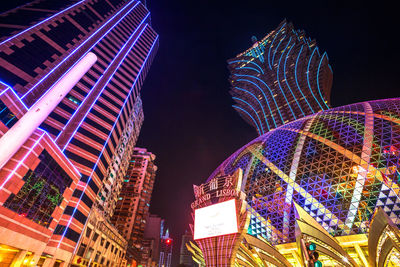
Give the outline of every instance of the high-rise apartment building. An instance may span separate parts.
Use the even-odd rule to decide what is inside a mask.
[[[132,155],[124,181],[121,192],[119,196],[115,212],[112,221],[128,242],[127,259],[140,263],[142,259],[141,256],[143,248],[142,242],[144,238],[144,232],[146,225],[146,220],[149,215],[149,211],[150,203],[157,167],[154,162],[155,160],[155,155],[143,148],[135,148]]]
[[[33,265],[43,266],[68,264],[75,253],[93,204],[97,202],[103,208],[98,210],[106,217],[111,215],[128,166],[126,158],[130,159],[143,118],[140,96],[140,89],[158,48],[158,35],[149,24],[150,13],[140,1],[104,0],[59,1],[37,0],[0,15],[0,31],[4,36],[0,40],[0,245],[8,250],[1,250],[13,265],[28,261]],[[119,252],[124,242],[119,242]]]
[[[227,61],[230,72],[231,93],[233,100],[237,103],[233,106],[244,119],[257,130],[258,134],[261,135],[288,122],[310,115],[329,108],[329,101],[332,82],[332,70],[329,64],[327,54],[319,51],[315,41],[305,35],[304,31],[294,29],[291,23],[284,21],[260,41],[254,37],[252,47]]]

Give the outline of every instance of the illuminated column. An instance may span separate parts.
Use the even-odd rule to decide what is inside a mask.
[[[14,267],[21,266],[25,257],[27,253],[27,251],[25,250],[21,250],[23,251],[18,252],[16,256],[14,258],[12,264],[11,262],[11,267]]]
[[[42,98],[37,101],[21,119],[11,128],[6,132],[0,140],[0,170],[27,140],[31,135],[41,124],[82,77],[93,65],[97,59],[96,55],[90,52],[89,52],[66,73]]]

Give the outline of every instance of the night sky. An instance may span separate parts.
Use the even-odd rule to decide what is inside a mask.
[[[152,14],[152,25],[160,35],[160,48],[142,89],[145,118],[138,144],[156,154],[157,173],[150,211],[165,218],[174,241],[175,250],[174,261],[176,267],[182,234],[192,221],[190,214],[190,203],[194,200],[192,185],[203,183],[215,168],[235,151],[256,137],[256,131],[241,119],[231,106],[233,102],[230,97],[226,60],[233,57],[251,46],[251,36],[255,35],[260,40],[273,29],[285,18],[293,23],[296,29],[304,29],[309,37],[315,38],[321,51],[327,51],[334,75],[331,103],[334,107],[361,101],[400,96],[398,66],[397,23],[391,7],[366,6],[364,2],[336,1],[332,2],[288,1],[180,1],[176,0],[164,1],[148,1],[148,7]]]

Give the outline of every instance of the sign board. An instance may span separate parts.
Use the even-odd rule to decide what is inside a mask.
[[[235,198],[227,201],[205,207],[203,208],[195,209],[194,237],[194,240],[236,233],[238,232],[236,209]]]

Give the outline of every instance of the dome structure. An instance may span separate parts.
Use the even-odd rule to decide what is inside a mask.
[[[273,244],[279,244],[295,241],[295,202],[301,207],[326,229],[333,236],[367,233],[370,221],[376,208],[382,207],[395,224],[400,226],[400,98],[364,102],[335,108],[302,118],[277,128],[257,138],[238,150],[221,164],[207,180],[224,175],[231,175],[240,167],[243,171],[243,184],[249,205],[255,214],[251,219],[248,232],[260,234]],[[263,230],[257,229],[264,226]]]

